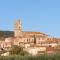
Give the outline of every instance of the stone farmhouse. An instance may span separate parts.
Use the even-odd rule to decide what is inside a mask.
[[[44,53],[50,53],[60,51],[60,38],[55,38],[48,36],[48,35],[41,32],[37,32],[23,31],[22,28],[22,22],[19,18],[19,20],[15,21],[14,28],[14,37],[9,37],[7,39],[6,37],[4,41],[0,41],[0,48],[3,48],[1,49],[7,50],[11,48],[13,44],[14,45],[22,46],[24,49],[26,51],[33,55]]]

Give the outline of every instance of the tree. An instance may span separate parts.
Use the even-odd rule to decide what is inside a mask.
[[[36,38],[34,34],[34,44],[36,44]]]

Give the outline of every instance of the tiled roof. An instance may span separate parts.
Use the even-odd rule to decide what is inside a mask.
[[[54,47],[46,47],[46,51],[54,51]]]
[[[24,31],[22,32],[26,35],[31,35],[29,34],[33,35],[37,35],[48,36],[48,35],[41,32],[34,32],[28,31]]]
[[[24,33],[29,34],[45,34],[41,32],[34,32],[28,31],[24,31]]]

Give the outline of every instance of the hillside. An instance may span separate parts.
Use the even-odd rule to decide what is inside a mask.
[[[4,40],[4,38],[9,37],[13,37],[14,36],[14,32],[12,31],[0,31],[0,40]]]

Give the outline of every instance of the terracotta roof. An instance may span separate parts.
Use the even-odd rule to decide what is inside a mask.
[[[40,34],[48,36],[48,35],[41,32],[36,32],[26,31],[22,31],[26,34],[32,34],[37,35],[35,34]]]
[[[54,47],[46,47],[46,51],[54,51]]]

